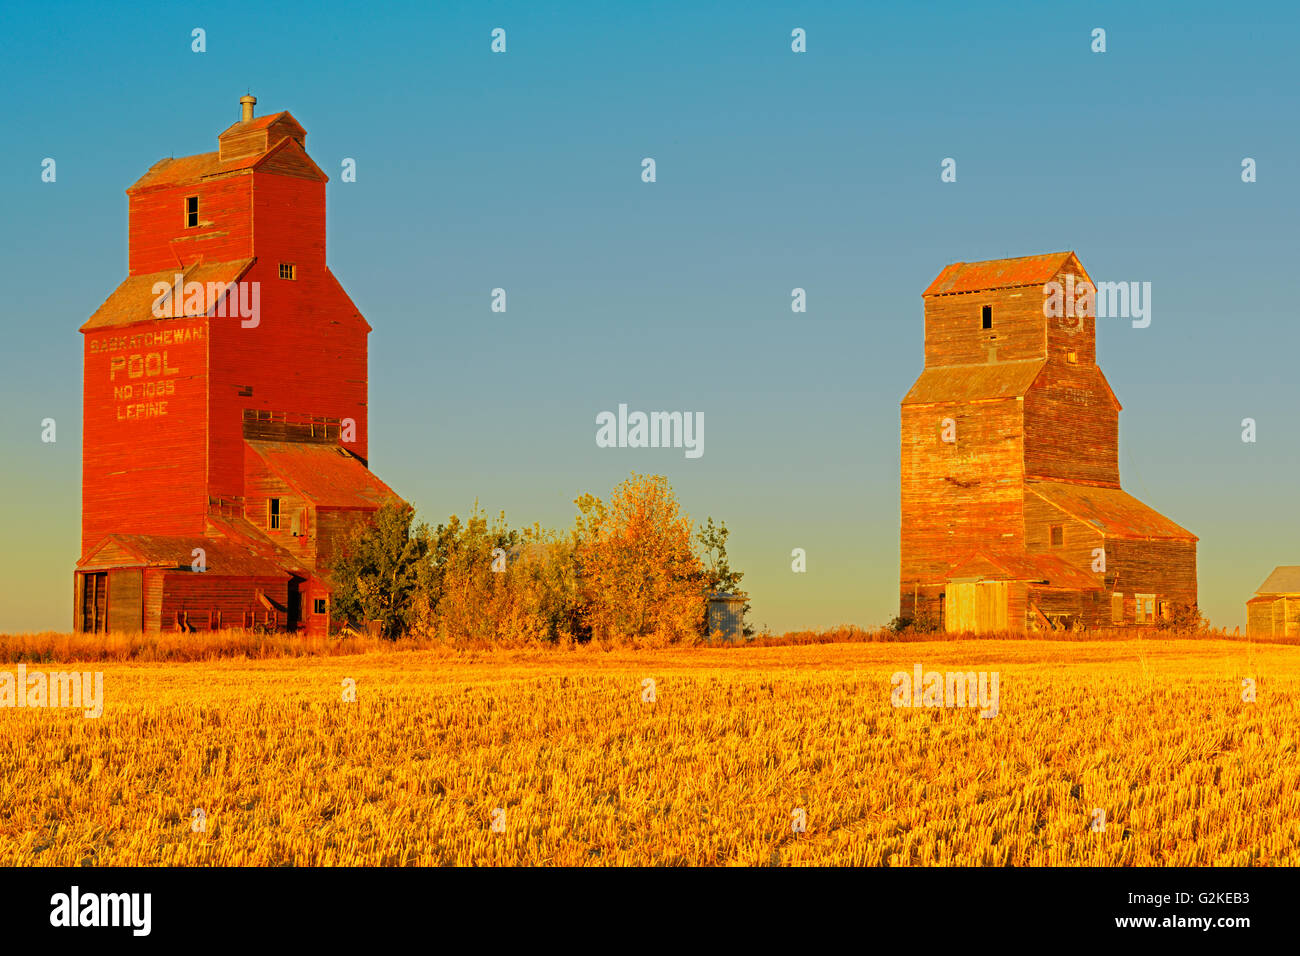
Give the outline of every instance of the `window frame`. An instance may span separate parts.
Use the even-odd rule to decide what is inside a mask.
[[[992,304],[981,306],[981,330],[991,330],[993,327],[993,313]]]
[[[185,229],[196,228],[200,225],[200,196],[196,194],[185,197]],[[190,208],[192,202],[193,209]]]
[[[1064,524],[1050,524],[1048,528],[1048,542],[1049,548],[1062,548],[1065,546],[1064,541]],[[1057,540],[1058,534],[1060,541]]]
[[[288,281],[296,281],[297,277],[296,270],[296,263],[288,262],[280,262],[278,265],[278,275],[280,279]]]
[[[268,530],[280,530],[283,513],[281,506],[281,499],[277,497],[274,498],[268,497],[267,502],[267,524]]]

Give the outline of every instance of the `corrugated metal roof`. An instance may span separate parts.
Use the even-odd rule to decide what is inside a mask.
[[[250,544],[229,539],[204,536],[169,536],[138,534],[115,534],[109,536],[76,565],[83,570],[111,567],[155,567],[188,570],[192,568],[195,549],[203,549],[207,570],[203,573],[219,576],[276,577],[288,578],[291,574]],[[115,544],[133,556],[134,563],[125,563],[119,558],[98,562],[95,557]]]
[[[954,564],[947,575],[948,581],[977,580],[1032,582],[1048,587],[1076,590],[1100,590],[1101,584],[1097,578],[1054,555],[980,551]]]
[[[1256,594],[1295,594],[1300,593],[1300,566],[1278,566],[1274,570],[1257,590]]]
[[[374,509],[389,501],[401,504],[403,500],[354,456],[338,445],[246,440],[246,444],[275,472],[315,505],[325,507]]]
[[[1198,541],[1196,536],[1121,489],[1052,481],[1032,480],[1026,482],[1026,488],[1073,517],[1092,526],[1107,537],[1145,539],[1164,539]]]
[[[153,304],[158,297],[153,290],[156,283],[174,284],[177,269],[154,273],[128,276],[80,328],[83,332],[129,324],[154,319]],[[238,281],[254,260],[246,259],[236,261],[201,263],[193,264],[183,270],[184,281],[201,283],[218,282],[228,284]],[[210,312],[216,306],[216,302],[205,302]]]
[[[948,265],[922,294],[926,296],[1045,284],[1057,274],[1073,253],[1068,251],[1015,258],[997,259],[970,263],[958,262]]]
[[[931,368],[924,370],[902,401],[904,405],[1019,397],[1024,395],[1046,363],[1042,358],[1028,361]]]

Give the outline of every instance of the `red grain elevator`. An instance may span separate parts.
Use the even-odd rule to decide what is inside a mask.
[[[74,573],[74,628],[78,631],[201,630],[243,626],[324,634],[328,628],[330,558],[350,530],[385,503],[401,501],[368,467],[367,322],[326,264],[325,173],[308,157],[305,130],[287,111],[254,119],[255,97],[244,96],[240,121],[218,135],[218,151],[156,162],[129,190],[129,270],[126,278],[80,329],[84,336],[82,522],[81,556]]]

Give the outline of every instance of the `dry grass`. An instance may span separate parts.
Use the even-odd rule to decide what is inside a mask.
[[[53,632],[0,634],[0,662],[16,663],[137,661],[144,662],[173,661],[180,662],[211,661],[223,658],[267,659],[289,657],[348,655],[392,649],[392,643],[382,639],[358,636],[343,638],[310,637],[292,633],[268,633],[237,629],[226,629],[221,631],[188,633],[172,631],[149,634],[123,632],[83,634]],[[427,641],[406,641],[402,646],[411,649],[428,649],[434,645]]]
[[[1300,648],[1221,642],[1130,641],[1082,642],[1014,641],[794,646],[719,653],[710,649],[631,651],[391,652],[287,660],[104,664],[106,709],[98,720],[54,709],[0,709],[0,864],[653,864],[1300,865]],[[1000,671],[1000,714],[991,720],[969,710],[893,708],[889,675],[919,662],[928,668]],[[1259,700],[1242,703],[1240,681],[1255,678]],[[807,833],[791,832],[793,809],[806,810]],[[1106,811],[1105,832],[1088,829],[1094,807]],[[356,680],[356,703],[341,700],[343,679]],[[640,699],[647,676],[657,682],[654,704]],[[206,832],[190,827],[195,806],[206,812]],[[504,809],[504,833],[490,829],[495,808]]]
[[[225,657],[258,660],[289,657],[338,656],[399,651],[440,651],[446,654],[469,650],[494,650],[494,645],[487,640],[447,642],[429,638],[404,638],[397,642],[362,636],[309,637],[300,634],[259,632],[228,628],[217,632],[182,633],[173,631],[151,634],[117,632],[106,634],[78,634],[54,632],[0,634],[0,663],[109,662],[214,661]],[[1300,645],[1299,638],[1259,638],[1219,631],[1202,632],[1144,631],[1117,628],[1085,632],[1060,631],[1045,635],[1007,632],[991,635],[896,632],[845,625],[821,630],[790,632],[781,635],[761,634],[742,642],[700,642],[697,647],[724,651],[760,647],[804,646],[846,643],[902,643],[964,641],[1058,641],[1062,642],[1131,641],[1138,639],[1185,640],[1219,640]],[[599,650],[612,651],[620,645],[599,644]]]

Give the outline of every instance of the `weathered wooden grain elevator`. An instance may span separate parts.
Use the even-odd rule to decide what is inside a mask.
[[[949,631],[1035,630],[1081,624],[1088,627],[1150,623],[1197,599],[1196,536],[1120,489],[1118,461],[1119,403],[1096,362],[1096,328],[1091,309],[1048,315],[1045,290],[1052,281],[1072,289],[1092,282],[1073,252],[948,265],[923,293],[925,321],[924,370],[901,403],[900,617],[936,621]]]
[[[368,469],[367,340],[370,327],[326,264],[325,175],[305,152],[305,129],[287,112],[254,119],[254,97],[241,98],[241,119],[218,136],[218,151],[156,162],[129,190],[129,275],[84,325],[82,540],[74,581],[74,624],[76,631],[201,629],[256,626],[321,633],[327,630],[330,586],[324,572],[344,535],[386,502],[401,500]]]

